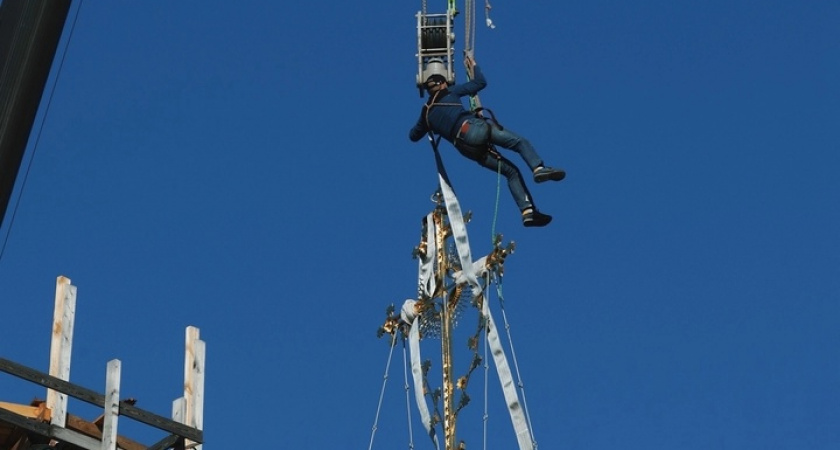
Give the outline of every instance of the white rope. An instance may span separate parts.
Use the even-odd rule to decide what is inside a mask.
[[[536,450],[537,446],[526,398],[524,384],[522,380],[513,342],[512,335],[510,331],[510,327],[504,306],[504,300],[502,295],[501,280],[498,280],[497,285],[497,293],[501,307],[504,325],[510,348],[517,380],[517,384],[522,396],[523,411],[527,421],[529,430],[534,448]]]
[[[492,7],[490,4],[489,0],[485,0],[485,18],[486,26],[491,29],[495,29],[495,26],[492,21],[490,17],[490,9],[491,11]]]
[[[475,25],[476,17],[476,8],[474,0],[465,0],[465,29],[464,48],[465,52],[470,53],[474,50],[476,38],[476,29]],[[485,23],[488,28],[495,29],[495,25],[490,17],[490,13],[492,6],[489,0],[485,0],[484,4],[485,18]]]
[[[372,450],[375,436],[377,430],[379,418],[383,401],[384,395],[393,354],[393,350],[395,345],[397,333],[394,332],[392,339],[388,356],[380,394],[371,435],[369,446],[369,450]]]
[[[533,450],[534,444],[531,432],[515,387],[514,382],[506,356],[489,307],[489,302],[485,301],[482,305],[482,313],[487,321],[488,333],[487,337],[493,356],[499,379],[517,439],[520,450]]]
[[[406,346],[404,344],[403,347],[404,373],[404,386],[406,398],[406,408],[408,425],[409,439],[409,449],[414,450],[413,434],[411,410],[410,393],[410,386],[408,374],[408,366],[409,364]]]
[[[411,355],[411,364],[415,389],[415,398],[422,422],[428,434],[433,441],[436,449],[440,448],[435,429],[431,424],[431,415],[429,412],[424,395],[423,378],[421,358],[420,354],[419,317],[415,317],[412,323],[409,333],[409,347]]]
[[[470,52],[474,49],[475,31],[475,9],[474,0],[465,0],[465,29],[464,48],[465,52]]]
[[[487,450],[488,439],[487,439],[489,419],[488,404],[489,406],[489,397],[488,393],[489,383],[488,345],[487,332],[488,330],[485,322],[485,327],[483,335],[484,355],[483,353],[484,373],[484,403],[483,426],[483,450]],[[486,272],[485,295],[482,301],[490,301],[487,297],[486,292],[490,284],[490,272]]]
[[[437,246],[435,238],[437,231],[433,217],[433,213],[429,213],[424,219],[425,223],[423,240],[426,244],[425,252],[418,255],[418,286],[420,291],[425,298],[431,298],[435,293],[437,289],[437,281],[434,272],[434,265],[437,252]]]
[[[434,147],[439,179],[439,184],[443,196],[451,230],[459,260],[462,268],[462,275],[466,278],[463,280],[455,280],[459,282],[467,282],[471,288],[472,293],[474,298],[478,297],[482,292],[474,272],[468,269],[473,267],[473,262],[468,238],[461,208],[457,198],[449,182],[442,160],[436,147]]]

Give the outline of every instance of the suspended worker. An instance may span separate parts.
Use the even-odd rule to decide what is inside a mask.
[[[429,98],[424,105],[417,123],[410,130],[409,137],[411,141],[418,142],[426,133],[433,132],[450,142],[462,155],[495,172],[498,170],[506,179],[511,193],[521,212],[524,227],[543,227],[551,221],[552,217],[539,211],[536,207],[519,169],[510,161],[494,150],[492,146],[498,146],[518,153],[530,168],[537,183],[562,180],[565,176],[565,170],[546,166],[529,141],[510,130],[488,120],[477,113],[468,111],[462,104],[461,97],[475,95],[488,84],[473,58],[468,56],[465,61],[467,68],[473,72],[473,79],[465,83],[449,86],[445,76],[438,74],[430,75],[424,83]]]

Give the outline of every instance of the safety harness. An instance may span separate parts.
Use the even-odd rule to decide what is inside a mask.
[[[487,134],[485,138],[486,145],[481,147],[466,144],[463,139],[470,127],[469,119],[462,121],[453,143],[456,147],[477,158],[488,152],[498,160],[501,156],[490,141],[490,133],[493,131],[488,127],[496,127],[500,130],[504,129],[502,125],[498,122],[494,113],[490,109],[482,107],[477,107],[471,111],[472,115],[477,118],[481,119],[488,123]],[[441,136],[438,136],[436,140],[429,119],[429,114],[433,106],[463,106],[459,103],[438,103],[437,99],[442,90],[438,90],[434,94],[424,106],[424,118],[427,129],[431,137],[436,144],[440,141]],[[483,112],[486,111],[490,114],[490,119],[484,117]]]

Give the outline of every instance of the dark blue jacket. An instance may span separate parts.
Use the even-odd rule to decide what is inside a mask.
[[[466,83],[454,85],[445,90],[437,92],[437,96],[431,95],[427,102],[423,107],[418,121],[411,129],[409,135],[410,140],[415,142],[421,139],[430,129],[450,142],[454,141],[460,125],[467,119],[475,115],[471,112],[465,109],[461,101],[461,97],[475,95],[488,84],[477,64],[474,68],[474,78]]]

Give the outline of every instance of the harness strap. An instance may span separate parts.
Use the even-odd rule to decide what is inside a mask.
[[[435,105],[435,101],[440,93],[440,89],[434,93],[434,94],[430,100],[424,105],[425,111],[424,117],[427,129],[431,131],[431,126],[429,120],[429,114],[431,107]]]
[[[465,143],[463,137],[470,127],[469,119],[464,121],[456,138],[454,144],[457,149],[461,150],[466,155],[473,155],[469,158],[478,161],[483,157],[484,152],[490,153],[495,158],[500,161],[501,159],[501,155],[490,141],[490,136],[491,130],[488,128],[486,139],[486,145],[480,146],[475,146]]]
[[[429,114],[432,107],[437,106],[463,106],[459,103],[438,103],[437,98],[441,91],[438,89],[430,99],[424,106],[425,111],[424,116],[426,126],[428,130],[432,129],[431,125],[429,121]]]
[[[474,111],[477,117],[482,117],[483,119],[483,114],[482,116],[481,112],[486,110],[490,115],[492,120],[491,124],[497,126],[499,130],[503,130],[504,128],[496,118],[495,113],[494,115],[493,111],[488,108],[481,107],[477,107]]]

